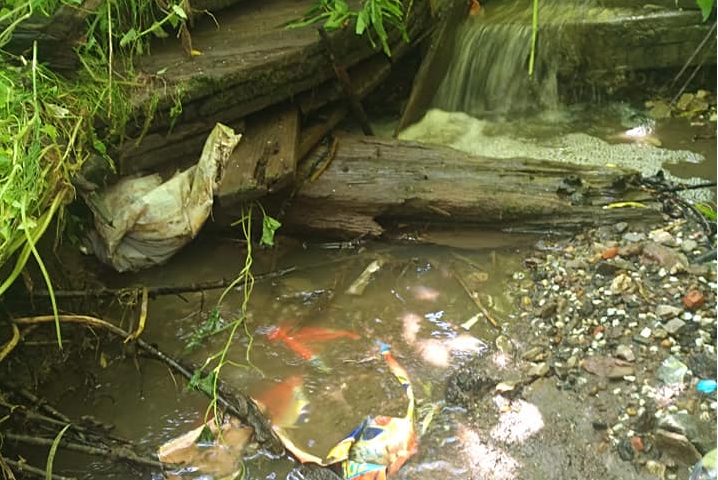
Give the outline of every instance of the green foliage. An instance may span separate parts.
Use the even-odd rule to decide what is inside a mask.
[[[716,210],[712,205],[705,203],[700,202],[694,205],[697,210],[704,216],[709,220],[716,221],[718,218]]]
[[[107,146],[119,144],[125,135],[125,126],[131,119],[132,106],[128,102],[132,89],[144,85],[133,81],[132,56],[148,51],[149,33],[162,36],[165,27],[185,28],[186,13],[177,1],[162,8],[165,2],[133,0],[104,0],[88,18],[83,44],[75,48],[82,68],[70,78],[58,76],[37,61],[36,52],[31,59],[15,56],[0,50],[0,268],[6,266],[12,258],[14,265],[0,282],[0,297],[20,274],[31,255],[35,258],[51,293],[53,285],[35,246],[55,217],[62,219],[64,205],[73,200],[75,195],[71,181],[93,150],[113,166]],[[81,0],[6,0],[0,10],[0,48],[8,42],[16,28],[31,17],[39,15],[50,17],[62,4],[82,4]],[[54,296],[50,295],[54,313],[58,314]],[[123,65],[122,73],[112,69],[116,65]]]
[[[274,246],[274,242],[275,232],[281,227],[281,223],[272,217],[265,213],[263,217],[262,235],[260,241],[261,245],[270,247]]]
[[[185,348],[189,351],[193,350],[201,346],[207,338],[220,332],[226,327],[226,323],[221,318],[218,307],[216,305],[210,312],[206,320],[199,325],[192,333],[186,344]]]
[[[535,60],[537,38],[538,28],[538,4],[539,0],[533,0],[532,7],[532,23],[531,42],[529,63],[528,70],[528,74],[530,78],[533,75]]]
[[[216,370],[211,372],[205,376],[202,376],[203,369],[198,369],[193,372],[193,376],[188,383],[188,388],[191,390],[196,390],[201,392],[209,396],[213,396],[213,386],[215,383],[217,374]]]
[[[63,435],[69,428],[72,424],[67,424],[56,436],[51,445],[51,446],[46,463],[45,476],[45,480],[50,480],[54,477],[52,473],[53,469],[54,459],[56,455],[57,449]]]
[[[215,440],[215,436],[209,426],[205,425],[197,439],[195,443],[200,445],[205,444],[212,444]]]
[[[336,30],[355,22],[355,31],[358,36],[366,33],[373,47],[376,47],[376,36],[385,54],[391,57],[391,53],[388,43],[389,38],[386,30],[388,25],[396,27],[400,32],[404,41],[408,41],[405,22],[405,10],[402,0],[364,0],[361,10],[352,10],[345,0],[320,0],[305,13],[302,18],[289,24],[287,28],[297,28],[307,26],[317,22],[323,22],[324,29],[331,30]]]
[[[712,11],[715,6],[715,0],[696,0],[696,2],[699,7],[701,11],[704,23],[708,19]]]

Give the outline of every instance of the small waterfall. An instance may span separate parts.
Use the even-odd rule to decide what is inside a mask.
[[[528,77],[528,66],[531,44],[531,25],[532,9],[531,0],[521,0],[521,2],[490,4],[484,15],[467,18],[457,30],[452,62],[434,98],[432,107],[449,111],[462,111],[477,117],[557,109],[559,105],[557,75],[561,61],[565,60],[566,52],[576,48],[566,37],[563,26],[567,21],[580,19],[577,2],[568,2],[564,0],[539,0],[539,29],[533,78]]]

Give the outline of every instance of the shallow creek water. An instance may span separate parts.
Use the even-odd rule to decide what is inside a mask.
[[[448,373],[465,356],[491,348],[499,332],[482,316],[468,331],[460,326],[479,312],[476,306],[451,272],[458,272],[500,323],[512,322],[518,310],[508,283],[537,237],[484,233],[434,232],[434,246],[374,244],[343,250],[282,238],[276,250],[254,250],[254,274],[291,266],[297,269],[282,277],[256,284],[250,298],[247,332],[253,339],[247,362],[248,336],[240,330],[227,356],[239,366],[225,366],[221,378],[239,390],[257,397],[289,378],[301,376],[310,407],[307,421],[292,433],[304,449],[322,456],[369,414],[402,415],[406,408],[406,396],[379,356],[376,341],[389,343],[396,358],[409,372],[418,400],[419,419],[431,404],[441,405]],[[140,359],[141,376],[132,361],[108,349],[109,367],[100,368],[98,358],[88,359],[88,368],[97,378],[91,396],[79,402],[76,391],[68,390],[66,377],[49,386],[46,394],[73,418],[89,414],[117,426],[114,433],[136,442],[150,451],[169,440],[201,424],[209,401],[202,394],[191,392],[160,363]],[[133,275],[107,275],[107,285],[181,285],[234,277],[244,262],[244,245],[232,238],[207,234],[197,239],[165,266]],[[216,302],[220,292],[161,297],[150,302],[147,327],[143,338],[171,355],[187,358],[197,363],[222,349],[226,336],[221,334],[206,341],[203,347],[185,355],[185,343]],[[421,439],[419,453],[400,471],[398,478],[439,478],[457,480],[473,478],[477,454],[486,457],[487,451],[470,452],[458,446],[476,440],[464,424],[464,412],[443,408],[428,436]],[[311,344],[329,371],[316,368],[281,343],[268,341],[267,334],[272,328],[290,322],[302,327],[348,330],[361,336]],[[659,123],[657,130],[665,147],[698,151],[707,159],[699,163],[670,167],[677,176],[715,179],[715,142],[693,142],[690,137],[697,131],[684,121]],[[56,472],[87,479],[144,478],[131,469],[121,472],[101,460],[90,464],[72,454],[64,454],[56,460]],[[301,479],[292,460],[257,454],[247,458],[247,479]],[[347,295],[346,289],[376,257],[387,261],[361,296]],[[225,319],[237,318],[241,309],[241,295],[234,292],[222,303],[221,312]],[[625,128],[614,120],[611,128],[592,122],[593,133],[602,133],[604,138]],[[527,422],[523,426],[525,436],[535,434],[541,427]],[[335,295],[330,301],[325,294],[331,290]]]
[[[247,360],[248,337],[240,331],[227,357],[243,366],[227,366],[221,374],[224,380],[240,390],[258,396],[287,378],[302,375],[309,404],[309,418],[294,435],[306,450],[322,456],[369,414],[402,416],[406,409],[406,396],[379,356],[376,341],[389,343],[396,358],[409,371],[420,406],[439,401],[444,397],[444,381],[451,365],[457,364],[462,356],[484,351],[500,333],[483,318],[467,331],[459,326],[478,313],[477,307],[451,274],[458,272],[500,323],[512,321],[514,308],[512,294],[505,286],[512,272],[520,268],[521,246],[531,244],[535,237],[493,236],[486,241],[471,239],[472,250],[460,250],[437,246],[392,246],[377,244],[354,250],[330,250],[285,240],[277,251],[255,251],[255,273],[291,266],[298,269],[280,278],[256,284],[251,295],[247,328],[254,340]],[[56,384],[60,406],[71,415],[91,414],[116,426],[115,433],[152,449],[201,423],[208,402],[201,394],[187,391],[180,380],[175,381],[164,366],[149,360],[141,361],[143,376],[138,375],[133,362],[108,354],[110,365],[106,368],[92,368],[97,384],[91,400],[79,403],[75,394],[67,394]],[[231,240],[208,237],[199,239],[161,269],[114,279],[120,283],[185,284],[231,277],[243,261],[243,246]],[[186,341],[217,300],[218,291],[201,298],[201,294],[162,297],[150,302],[147,329],[142,337],[171,355],[182,356]],[[359,339],[343,338],[311,344],[330,371],[314,368],[280,342],[270,342],[266,335],[271,327],[294,321],[300,326],[347,330],[361,335]],[[272,459],[260,455],[248,461],[249,478],[284,478],[294,465],[288,459]],[[347,295],[345,290],[374,258],[386,258],[386,263],[361,296]],[[226,336],[218,335],[187,357],[198,363],[222,348]],[[432,454],[426,453],[428,463],[447,460],[438,450],[444,442],[452,442],[455,432],[449,429],[443,438],[433,438],[425,446],[438,449]],[[221,308],[223,318],[237,318],[241,308],[241,296],[236,293],[228,295]],[[102,462],[73,473],[81,478],[121,478],[102,474]],[[322,303],[322,291],[335,290],[334,299]],[[456,464],[457,476],[451,478],[466,478],[464,468]],[[318,296],[314,301],[305,297],[312,291]]]

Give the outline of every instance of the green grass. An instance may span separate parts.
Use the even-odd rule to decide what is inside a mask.
[[[151,36],[167,36],[169,29],[186,29],[187,15],[178,2],[170,3],[163,9],[157,1],[127,0],[104,0],[88,18],[83,44],[75,48],[81,68],[64,76],[55,74],[38,60],[36,46],[30,55],[15,55],[2,50],[22,22],[37,15],[51,16],[62,4],[78,5],[80,0],[6,0],[0,10],[0,151],[0,297],[4,294],[22,272],[31,256],[35,259],[51,293],[52,283],[36,245],[55,220],[61,230],[65,205],[74,200],[76,195],[72,181],[90,155],[102,155],[112,167],[109,146],[122,144],[126,125],[132,121],[133,106],[128,102],[132,89],[145,87],[142,82],[137,82],[132,64],[135,57],[148,52]],[[51,294],[52,309],[57,314],[55,299]],[[57,335],[60,346],[60,333],[58,324]]]

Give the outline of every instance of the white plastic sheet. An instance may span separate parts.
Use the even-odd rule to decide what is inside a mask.
[[[176,174],[164,183],[158,174],[140,177],[126,177],[99,194],[89,203],[95,217],[95,230],[90,235],[92,247],[98,258],[121,272],[138,270],[160,264],[167,260],[195,237],[210,214],[222,169],[241,137],[229,127],[217,123],[206,141],[199,161],[195,166]]]

